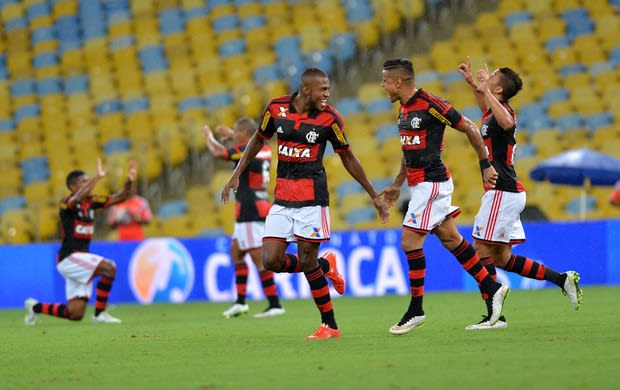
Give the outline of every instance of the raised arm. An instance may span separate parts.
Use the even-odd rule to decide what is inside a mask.
[[[374,187],[370,182],[362,166],[357,158],[350,149],[345,151],[338,153],[345,168],[350,175],[364,188],[371,198],[376,209],[380,216],[381,223],[387,223],[389,219],[389,208],[387,204],[376,191]]]
[[[227,156],[227,151],[226,147],[216,140],[211,129],[207,124],[203,128],[203,133],[205,137],[207,144],[208,149],[215,158],[223,159]]]
[[[485,63],[485,68],[478,71],[477,76],[479,85],[478,89],[482,95],[487,106],[491,108],[493,115],[501,127],[505,130],[511,130],[515,125],[515,121],[513,115],[508,110],[496,97],[488,87],[487,83],[489,79],[488,67]]]
[[[78,203],[85,199],[91,192],[101,178],[105,177],[106,172],[103,168],[102,162],[100,158],[97,158],[97,171],[95,175],[91,178],[70,197],[69,202],[70,204]]]
[[[489,106],[482,93],[479,89],[479,87],[474,78],[471,69],[471,60],[468,55],[466,62],[459,64],[458,70],[462,75],[464,79],[470,86],[475,97],[480,110],[484,113],[488,110]]]
[[[228,202],[230,190],[236,191],[239,185],[239,178],[241,174],[246,168],[251,160],[255,157],[264,145],[264,141],[257,131],[252,137],[249,142],[231,177],[224,187],[221,195],[221,199],[224,203]]]
[[[128,172],[127,179],[121,191],[111,195],[109,201],[109,205],[114,205],[122,202],[129,198],[132,195],[136,193],[137,181],[136,182],[137,174],[137,163],[131,159],[128,164]]]
[[[480,134],[480,132],[476,124],[466,117],[463,118],[457,130],[465,133],[467,136],[470,143],[476,152],[478,156],[480,168],[482,172],[483,182],[487,188],[495,188],[495,186],[498,175],[496,171],[492,166],[488,158],[488,151]]]

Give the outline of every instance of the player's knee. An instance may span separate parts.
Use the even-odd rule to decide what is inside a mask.
[[[281,259],[278,259],[273,257],[264,257],[263,256],[262,263],[265,269],[271,271],[275,272],[279,272],[281,269]]]
[[[103,261],[102,274],[108,277],[113,279],[115,278],[116,270],[116,264],[113,260],[109,260],[107,259]]]
[[[69,320],[74,321],[79,321],[83,319],[84,315],[84,311],[82,310],[68,310],[67,317]]]

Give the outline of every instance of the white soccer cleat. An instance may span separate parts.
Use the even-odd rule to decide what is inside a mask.
[[[236,317],[249,312],[249,305],[245,304],[241,304],[235,303],[228,309],[221,314],[226,318],[229,318]]]
[[[33,307],[39,302],[35,299],[33,298],[29,298],[25,300],[25,304],[26,314],[24,320],[24,324],[27,326],[31,326],[35,325],[38,319],[38,314],[33,311]]]
[[[583,302],[583,293],[579,285],[580,276],[578,272],[572,271],[567,271],[566,274],[567,276],[562,289],[564,294],[569,298],[574,309],[575,310],[579,310]]]
[[[400,321],[400,322],[394,325],[389,328],[389,332],[394,335],[401,335],[409,332],[414,328],[422,325],[425,321],[425,314],[420,316],[415,316],[405,322]]]
[[[96,316],[93,316],[92,321],[94,323],[102,323],[115,324],[119,324],[123,321],[110,315],[107,311],[103,311]]]
[[[500,287],[491,298],[492,310],[491,315],[489,319],[490,324],[495,324],[499,319],[502,314],[503,306],[505,300],[509,293],[509,289],[506,285],[502,284]]]
[[[483,320],[476,324],[468,325],[464,330],[477,330],[498,329],[502,329],[508,326],[506,318],[502,315],[495,324],[491,325],[490,321],[488,316],[483,316]]]
[[[256,318],[264,318],[277,316],[285,314],[285,309],[281,307],[277,308],[278,307],[271,307],[262,312],[254,314],[253,317]]]

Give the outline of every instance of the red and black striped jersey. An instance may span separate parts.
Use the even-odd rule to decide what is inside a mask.
[[[441,159],[441,153],[443,149],[443,136],[446,125],[457,128],[464,117],[444,100],[419,88],[407,103],[401,104],[398,123],[401,145],[407,168],[407,178],[409,187],[421,182],[442,182],[450,179],[450,173]]]
[[[94,209],[105,208],[110,207],[110,197],[101,195],[90,195],[77,204],[70,201],[71,196],[63,198],[60,202],[61,235],[62,241],[61,247],[58,253],[58,262],[75,252],[88,252],[90,243],[93,237],[95,224],[94,217]]]
[[[522,183],[518,180],[514,166],[514,154],[516,150],[516,141],[515,137],[516,131],[516,114],[507,102],[502,102],[503,107],[512,115],[515,126],[507,130],[503,129],[498,123],[490,107],[482,117],[481,134],[488,152],[490,162],[499,175],[494,189],[509,192],[523,192],[525,189]]]
[[[267,106],[263,115],[258,134],[265,139],[271,139],[275,133],[277,137],[278,161],[274,203],[287,207],[295,208],[318,205],[323,206],[329,206],[329,197],[326,174],[323,164],[323,158],[327,142],[330,142],[337,153],[349,150],[350,147],[344,135],[344,124],[340,113],[334,108],[328,105],[323,111],[313,110],[308,113],[301,114],[296,111],[292,103],[296,94],[273,99]]]
[[[255,158],[249,161],[248,165],[245,170],[241,173],[239,180],[239,186],[236,193],[236,222],[264,221],[268,213],[271,206],[269,201],[267,192],[270,176],[270,165],[272,157],[272,153],[269,146],[265,145],[257,154]],[[230,161],[234,161],[236,166],[240,159],[248,144],[243,145],[236,145],[228,149],[225,158]]]

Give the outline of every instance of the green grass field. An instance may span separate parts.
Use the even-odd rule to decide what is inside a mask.
[[[260,389],[264,388],[327,389],[423,389],[427,388],[578,389],[618,388],[620,384],[620,317],[617,302],[620,288],[591,288],[585,289],[585,306],[576,313],[558,289],[531,291],[513,291],[506,302],[507,329],[471,332],[463,330],[465,326],[478,320],[484,304],[475,293],[431,293],[425,298],[426,324],[404,336],[391,336],[386,329],[398,320],[408,303],[408,297],[394,296],[375,298],[340,298],[335,300],[336,316],[344,335],[340,340],[307,341],[303,339],[318,327],[320,317],[311,299],[284,302],[287,312],[284,316],[260,320],[247,316],[226,320],[220,314],[229,304],[217,303],[191,303],[179,305],[120,305],[112,308],[111,313],[123,319],[122,325],[96,325],[86,321],[74,323],[43,316],[35,327],[23,326],[23,311],[14,310],[0,311],[1,352],[0,389],[50,388],[183,389]],[[266,303],[250,301],[251,313],[262,310]]]

